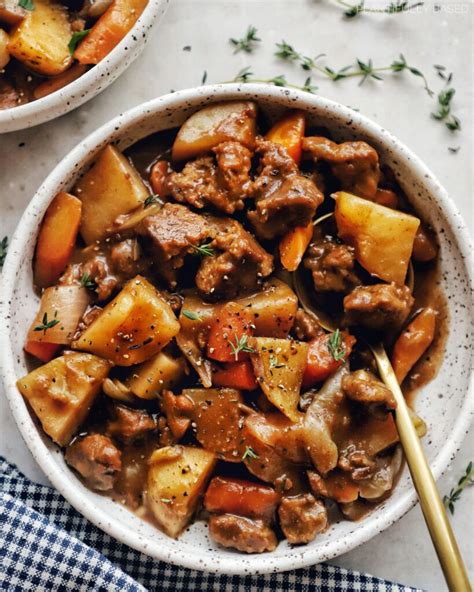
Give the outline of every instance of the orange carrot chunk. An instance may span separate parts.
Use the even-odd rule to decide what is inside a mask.
[[[434,338],[436,326],[436,320],[437,312],[433,309],[428,307],[422,310],[413,320],[399,336],[394,346],[392,356],[392,363],[398,382],[401,384],[407,375],[431,344]]]
[[[60,344],[42,342],[36,341],[27,341],[24,347],[24,350],[38,359],[43,362],[49,362],[54,356],[60,347]]]
[[[75,64],[63,73],[57,76],[47,79],[35,88],[33,94],[35,99],[39,99],[55,92],[66,86],[81,76],[86,72],[87,68],[85,65],[79,64]]]
[[[51,203],[47,210],[42,223],[37,244],[34,272],[35,284],[40,287],[48,287],[57,281],[64,270],[72,255],[80,223],[82,206],[81,201],[72,195],[65,192],[60,192]]]
[[[303,388],[309,388],[329,377],[333,373],[347,360],[356,341],[353,336],[345,332],[340,332],[339,339],[335,339],[336,334],[323,334],[318,336],[309,343],[307,362],[303,377]]]
[[[252,334],[251,322],[248,311],[236,303],[230,302],[222,308],[218,318],[215,319],[210,328],[207,352],[209,358],[221,362],[235,362],[245,360],[248,356],[251,349],[248,339]]]
[[[232,478],[215,477],[211,481],[204,498],[204,506],[209,512],[218,513],[229,513],[251,518],[271,518],[274,513],[279,500],[279,496],[272,487],[267,486],[240,479]]]
[[[266,136],[266,139],[281,145],[285,147],[288,152],[298,165],[300,161],[302,152],[302,142],[305,130],[305,116],[303,111],[297,110],[289,112],[280,119],[269,131]]]
[[[223,368],[216,371],[213,375],[213,386],[232,388],[240,390],[252,390],[256,389],[257,385],[251,362],[248,359],[241,362],[230,362],[225,364]]]
[[[123,39],[133,26],[143,11],[147,4],[147,0],[114,0],[110,6],[94,25],[89,33],[80,43],[73,56],[80,64],[97,64]]]
[[[289,271],[295,271],[298,267],[311,240],[313,235],[313,225],[311,221],[308,225],[296,227],[290,230],[282,239],[279,245],[280,259],[283,267]]]

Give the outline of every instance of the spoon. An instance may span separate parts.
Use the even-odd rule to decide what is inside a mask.
[[[464,563],[433,476],[419,438],[410,416],[410,412],[382,342],[369,345],[377,364],[380,375],[386,386],[391,390],[397,404],[395,412],[395,421],[400,439],[415,488],[417,492],[423,514],[449,589],[456,592],[468,592],[472,590],[467,574]],[[307,293],[300,274],[296,271],[292,275],[294,289],[305,311],[315,316],[324,329],[333,331],[337,328],[331,319],[325,313],[316,309]],[[407,284],[413,292],[414,278],[413,267],[408,273]],[[319,219],[316,223],[328,218],[333,214],[329,214]]]

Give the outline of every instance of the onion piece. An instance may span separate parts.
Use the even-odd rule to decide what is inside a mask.
[[[403,456],[399,444],[395,449],[393,455],[376,458],[376,468],[374,474],[368,479],[362,480],[357,482],[360,497],[366,499],[373,501],[383,496],[392,489],[395,478],[400,470]]]
[[[90,297],[86,289],[78,285],[69,286],[55,286],[47,288],[43,293],[40,304],[40,308],[28,332],[27,341],[43,342],[66,345],[70,345],[79,323],[90,301]]]

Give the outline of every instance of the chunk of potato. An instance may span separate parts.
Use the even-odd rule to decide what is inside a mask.
[[[285,415],[293,421],[297,422],[300,416],[297,410],[304,369],[306,365],[308,347],[307,343],[283,339],[257,337],[252,343],[256,353],[250,355],[257,381],[270,402],[274,405]]]
[[[45,432],[59,445],[66,446],[85,419],[101,387],[103,380],[107,377],[110,367],[108,362],[94,355],[84,353],[68,352],[45,365],[38,368],[17,381],[17,388],[29,403],[40,421]]]
[[[202,494],[216,464],[216,456],[211,452],[198,448],[186,446],[175,446],[158,449],[150,456],[148,473],[146,498],[148,504],[161,528],[171,537],[176,538],[189,523],[196,509],[199,499]]]
[[[8,48],[9,40],[9,36],[4,30],[0,28],[0,71],[7,65],[10,60],[10,54]]]
[[[82,202],[82,215],[80,231],[86,243],[90,244],[103,238],[112,231],[115,220],[120,215],[129,212],[143,203],[149,193],[139,174],[130,161],[113,146],[109,144],[100,154],[97,160],[90,170],[77,182],[74,192]]]
[[[27,14],[23,20],[14,28],[10,36],[9,53],[16,58],[26,66],[37,73],[48,76],[58,75],[65,71],[72,63],[72,57],[69,50],[68,45],[72,36],[72,31],[66,8],[60,3],[53,0],[34,0],[35,8]]]
[[[206,450],[216,453],[218,457],[231,462],[241,462],[245,449],[242,442],[241,430],[245,416],[241,407],[244,402],[239,390],[227,388],[221,389],[186,389],[181,393],[193,402],[194,408],[191,417],[195,425],[197,439]]]
[[[161,296],[154,286],[141,276],[137,276],[128,282],[119,294],[105,307],[101,313],[72,345],[73,348],[92,352],[120,366],[128,366],[144,362],[160,351],[179,332],[179,324],[170,306]]]
[[[175,358],[164,352],[159,352],[157,355],[137,367],[126,381],[126,384],[135,395],[143,399],[155,399],[158,393],[166,389],[172,389],[184,375],[186,368],[186,364],[182,358]]]
[[[250,101],[231,101],[222,103],[210,105],[196,112],[181,126],[172,148],[172,160],[181,160],[190,159],[208,152],[215,146],[224,141],[234,140],[250,148],[254,145],[256,133],[256,122],[257,108],[255,103]]]
[[[368,272],[388,282],[403,284],[405,280],[417,230],[420,224],[420,220],[413,216],[378,204],[345,192],[339,192],[335,194],[336,200],[335,217],[339,236],[346,242],[354,247],[357,260]]]

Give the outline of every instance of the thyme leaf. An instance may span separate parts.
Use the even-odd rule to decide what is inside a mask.
[[[202,318],[196,313],[192,311],[186,310],[183,309],[182,312],[183,316],[193,321],[201,321],[202,323]]]
[[[332,356],[334,360],[338,362],[343,360],[345,356],[346,352],[346,348],[341,334],[339,329],[336,329],[330,336],[328,342],[328,349]]]
[[[207,256],[214,256],[214,251],[210,245],[211,245],[210,241],[209,243],[204,243],[201,245],[193,245],[192,247],[195,253],[196,254],[202,256],[202,257]]]
[[[230,43],[235,46],[234,53],[238,53],[239,51],[243,51],[247,53],[252,53],[255,48],[255,45],[262,40],[257,36],[257,30],[254,26],[250,25],[249,26],[246,33],[241,39],[233,38],[229,39]]]
[[[91,279],[89,274],[85,273],[83,273],[80,279],[80,285],[85,288],[91,291],[96,291],[97,287],[97,283],[93,280]]]
[[[464,489],[469,486],[472,486],[474,483],[474,471],[473,462],[471,461],[468,465],[464,473],[459,480],[456,487],[452,488],[449,494],[443,497],[443,502],[445,506],[449,510],[452,515],[454,515],[455,509],[455,504],[460,498]]]
[[[347,18],[354,18],[363,13],[396,14],[409,11],[421,6],[423,6],[424,2],[418,2],[411,4],[406,0],[397,0],[390,2],[385,8],[371,8],[365,6],[365,0],[361,0],[358,4],[352,4],[344,0],[336,0],[337,3],[345,8],[343,15]]]
[[[235,334],[235,342],[233,342],[229,339],[227,340],[230,346],[236,361],[238,361],[238,357],[240,352],[254,353],[255,350],[248,344],[248,334],[243,334],[240,338]]]
[[[270,370],[275,368],[276,369],[285,367],[285,365],[286,364],[280,363],[275,355],[270,355],[269,360],[269,366]]]
[[[32,0],[19,0],[18,3],[19,6],[29,11],[31,11],[35,10],[35,6]]]
[[[68,44],[68,49],[70,54],[72,55],[76,49],[81,40],[87,36],[91,30],[92,29],[85,29],[81,31],[75,31],[72,36]]]
[[[42,319],[42,323],[34,328],[34,331],[43,331],[46,335],[46,331],[60,323],[60,321],[56,318],[57,314],[56,310],[54,316],[55,318],[51,320],[48,320],[47,312],[45,312]]]
[[[157,194],[151,194],[144,200],[143,205],[143,206],[145,209],[149,207],[155,203],[159,200],[159,195]]]
[[[242,457],[242,461],[244,461],[249,458],[249,461],[260,458],[259,457],[259,456],[254,450],[251,446],[247,446]]]

